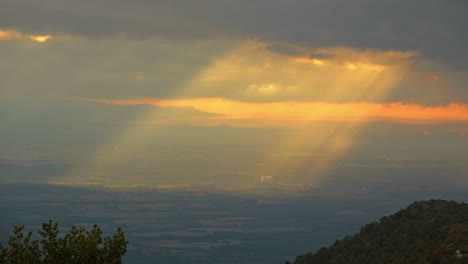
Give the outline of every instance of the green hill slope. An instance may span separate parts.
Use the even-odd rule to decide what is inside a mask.
[[[297,257],[295,261],[285,263],[305,264],[424,264],[468,263],[468,204],[441,200],[429,200],[416,202],[394,214],[383,218],[378,222],[371,223],[362,228],[358,234],[346,237],[337,241],[331,246],[322,248],[314,254],[310,253]]]

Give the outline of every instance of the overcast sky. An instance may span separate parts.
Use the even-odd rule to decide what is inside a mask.
[[[426,127],[449,130],[460,139],[467,133],[468,113],[468,33],[468,2],[463,0],[417,0],[413,1],[355,0],[323,0],[312,1],[260,0],[238,1],[212,0],[187,1],[109,0],[90,1],[20,0],[2,0],[0,6],[0,118],[5,146],[12,142],[27,149],[49,137],[74,142],[76,135],[67,137],[63,131],[70,128],[79,129],[92,127],[94,139],[104,137],[86,154],[90,156],[85,173],[81,167],[72,172],[75,182],[97,164],[107,163],[107,168],[126,159],[129,153],[146,154],[150,131],[141,128],[155,125],[195,127],[227,126],[233,128],[300,129],[283,137],[277,148],[283,151],[297,152],[306,146],[312,152],[322,151],[333,156],[326,164],[317,164],[317,174],[350,152],[363,129],[378,122],[400,126],[421,127],[421,133],[428,133]],[[118,145],[125,150],[109,161],[102,158],[110,145]],[[318,140],[309,140],[310,127],[314,127]],[[3,150],[2,157],[10,157],[15,148]],[[273,164],[275,157],[265,157]]]

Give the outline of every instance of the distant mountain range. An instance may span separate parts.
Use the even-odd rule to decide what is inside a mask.
[[[361,229],[359,233],[351,236],[347,236],[328,247],[324,247],[313,253],[309,253],[299,256],[293,261],[285,264],[427,264],[449,264],[468,263],[468,204],[442,200],[417,201],[392,215],[384,217],[379,221],[367,225]]]

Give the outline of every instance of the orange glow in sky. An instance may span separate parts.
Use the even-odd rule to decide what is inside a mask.
[[[303,63],[312,64],[318,66],[324,66],[325,64],[324,60],[317,59],[301,58],[296,58],[292,61],[299,63]]]
[[[17,38],[19,38],[20,34],[19,32],[10,31],[6,31],[0,30],[0,40],[9,40]]]
[[[45,42],[49,40],[52,36],[50,35],[29,35],[29,39],[30,39],[37,42]]]
[[[52,35],[45,35],[25,34],[23,33],[18,31],[8,30],[0,30],[0,40],[7,40],[24,39],[42,43],[46,42],[52,38]]]
[[[230,100],[223,98],[200,98],[167,100],[151,98],[140,98],[136,99],[121,100],[109,99],[81,99],[88,101],[118,105],[150,105],[162,107],[189,107],[202,112],[220,115],[224,120],[235,119],[264,120],[269,120],[278,121],[278,125],[285,121],[300,124],[306,121],[324,121],[328,120],[339,121],[365,121],[375,119],[411,122],[468,122],[468,105],[454,103],[444,106],[426,106],[415,104],[393,103],[373,103],[363,102],[341,103],[317,102],[300,102],[296,101],[278,102],[245,102]]]

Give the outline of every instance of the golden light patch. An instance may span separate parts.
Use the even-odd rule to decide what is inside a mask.
[[[352,63],[348,63],[344,66],[349,70],[353,70],[352,71],[358,70],[373,71],[380,72],[378,71],[382,71],[386,69],[386,67],[385,66],[377,64],[372,64],[362,63],[358,64]]]
[[[314,59],[312,61],[313,64],[319,66],[323,66],[324,64],[324,62],[322,60]]]
[[[0,40],[29,40],[41,43],[47,42],[49,40],[54,36],[51,35],[44,35],[26,34],[18,31],[10,30],[0,30]]]
[[[0,30],[0,40],[9,40],[16,39],[21,37],[21,34],[19,32],[11,31]]]
[[[319,66],[324,66],[325,64],[324,60],[317,59],[303,58],[294,58],[293,61],[298,63],[302,63],[314,65]]]
[[[356,65],[352,63],[348,63],[346,66],[347,69],[352,70],[356,70],[357,68],[357,66]]]
[[[38,42],[45,42],[52,38],[52,36],[50,35],[28,35],[28,38],[31,40]]]

